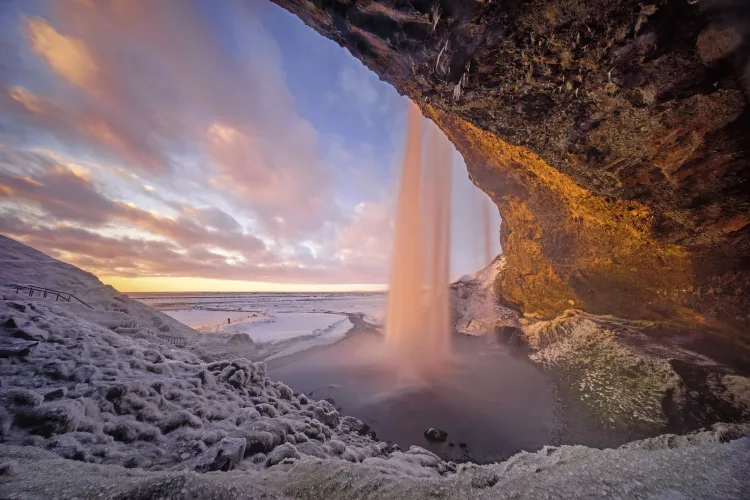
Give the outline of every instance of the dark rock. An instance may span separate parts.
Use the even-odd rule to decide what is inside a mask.
[[[430,428],[424,432],[424,436],[430,441],[435,442],[445,442],[447,439],[448,433],[438,428]]]
[[[460,442],[459,445],[460,448],[465,449],[467,448],[467,444],[464,442]]]
[[[45,401],[50,401],[60,399],[66,396],[68,390],[64,387],[59,387],[47,392],[43,396]]]
[[[34,342],[21,340],[16,340],[8,338],[0,338],[0,358],[13,358],[11,357],[26,358],[38,344],[38,342]]]
[[[48,449],[63,457],[71,460],[86,461],[88,457],[88,454],[85,449],[73,436],[67,435],[61,435],[51,438],[47,446]]]
[[[42,330],[31,324],[28,324],[24,326],[19,328],[12,333],[11,334],[12,337],[31,341],[35,341],[39,342],[48,340],[48,332]]]
[[[228,471],[233,469],[240,463],[244,456],[246,445],[246,440],[239,438],[231,438],[227,437],[222,439],[220,443],[215,457],[213,461],[209,466],[209,470],[216,471]]]
[[[0,406],[0,441],[7,439],[13,422],[13,417],[4,406]]]
[[[43,397],[33,390],[15,387],[10,388],[5,388],[0,390],[0,403],[8,408],[16,406],[39,406],[43,401]]]
[[[10,329],[15,329],[20,328],[24,321],[19,319],[15,317],[10,317],[2,324],[3,328]]]
[[[67,364],[62,362],[58,360],[53,360],[46,363],[42,368],[43,373],[47,376],[54,379],[61,380],[65,380],[70,378],[72,373],[70,368]]]
[[[27,308],[27,305],[18,302],[14,302],[12,301],[7,303],[10,307],[20,312],[25,312]]]
[[[76,430],[83,416],[83,411],[81,406],[74,401],[60,401],[62,402],[45,403],[38,407],[23,409],[16,413],[14,420],[14,424],[20,427],[29,429],[32,433],[47,437],[57,434],[62,434]]]
[[[512,348],[516,352],[527,352],[531,350],[529,346],[523,331],[519,328],[511,326],[503,326],[495,328],[495,331],[499,341],[504,344]]]
[[[274,435],[266,431],[258,431],[252,430],[244,434],[244,438],[246,442],[245,455],[248,455],[260,453],[266,453],[272,450],[275,445],[275,440]]]
[[[236,333],[231,335],[227,341],[228,343],[235,344],[254,345],[255,343],[252,338],[248,335],[244,333]]]

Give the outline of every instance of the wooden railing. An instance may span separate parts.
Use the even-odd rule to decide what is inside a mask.
[[[43,298],[47,298],[48,296],[54,296],[56,301],[62,300],[70,303],[72,299],[93,310],[93,307],[83,301],[70,293],[31,285],[6,284],[5,286],[9,288],[16,289],[16,292],[20,294],[22,290],[24,291],[28,290],[28,296],[33,296],[35,292],[39,293]]]
[[[186,347],[187,343],[187,338],[183,337],[179,337],[162,335],[157,335],[158,338],[168,342],[178,347]]]

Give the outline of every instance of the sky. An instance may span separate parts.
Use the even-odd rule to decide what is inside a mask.
[[[381,289],[388,281],[407,101],[340,46],[314,32],[291,14],[265,0],[155,2],[147,0],[7,0],[0,3],[0,232],[93,273],[122,291],[324,291]],[[454,151],[452,206],[451,275],[473,272],[486,264],[482,212],[485,195],[471,183],[460,155]],[[494,252],[499,252],[499,215],[493,205],[490,237]]]

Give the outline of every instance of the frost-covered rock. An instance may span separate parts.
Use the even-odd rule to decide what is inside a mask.
[[[38,344],[38,342],[19,340],[8,338],[0,338],[0,358],[11,358],[15,357],[20,358],[26,358]]]
[[[14,420],[14,424],[20,427],[28,429],[31,432],[46,437],[56,434],[61,434],[74,431],[78,428],[83,416],[83,409],[81,404],[76,401],[67,400],[43,404],[32,408],[25,408],[17,412]]]
[[[274,449],[268,456],[266,460],[266,465],[270,467],[271,466],[276,465],[287,459],[297,459],[301,457],[295,446],[290,443],[284,443],[284,444]]]
[[[505,266],[505,257],[500,255],[483,269],[473,274],[463,276],[451,283],[450,288],[454,330],[469,335],[483,335],[492,332],[495,327],[499,325],[519,326],[517,322],[517,314],[513,311],[502,306],[495,297],[494,284],[497,276]]]
[[[242,460],[244,456],[246,444],[244,439],[238,438],[224,438],[220,443],[215,457],[213,461],[209,466],[209,470],[217,470],[226,471],[234,469]]]
[[[230,344],[239,344],[252,345],[256,343],[253,340],[248,334],[244,333],[234,333],[226,340]]]

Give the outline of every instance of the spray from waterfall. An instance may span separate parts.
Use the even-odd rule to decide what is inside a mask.
[[[417,106],[410,102],[408,113],[405,149],[397,209],[392,270],[388,299],[385,336],[390,352],[410,376],[420,376],[444,367],[449,354],[451,330],[449,292],[451,171],[452,145],[434,124],[428,123],[423,163],[422,127],[423,119]]]

